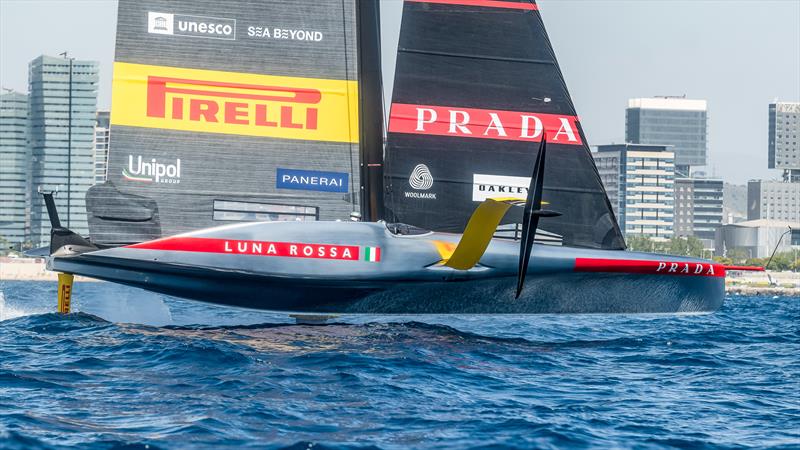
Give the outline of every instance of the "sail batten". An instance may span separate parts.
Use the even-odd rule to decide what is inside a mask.
[[[400,48],[398,52],[413,53],[449,57],[474,59],[479,60],[500,61],[504,61],[525,63],[538,64],[555,65],[556,63],[552,60],[547,60],[524,58],[517,58],[486,55],[480,55],[460,53],[424,50],[408,48]]]

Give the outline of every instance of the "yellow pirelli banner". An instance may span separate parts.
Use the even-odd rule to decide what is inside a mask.
[[[307,140],[356,143],[358,139],[358,87],[356,81],[289,77],[145,65],[114,62],[111,124],[116,125],[175,130]]]

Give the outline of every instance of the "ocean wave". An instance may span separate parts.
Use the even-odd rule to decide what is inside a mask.
[[[796,395],[800,366],[800,301],[734,297],[717,314],[668,316],[483,316],[340,317],[325,325],[298,325],[286,317],[208,306],[164,297],[150,303],[169,307],[170,325],[121,323],[89,312],[103,311],[92,303],[117,295],[119,287],[99,283],[81,297],[80,312],[66,315],[41,312],[50,299],[44,286],[4,283],[5,303],[26,313],[0,321],[0,448],[388,448],[531,448],[608,447],[791,448],[800,442],[800,405]]]

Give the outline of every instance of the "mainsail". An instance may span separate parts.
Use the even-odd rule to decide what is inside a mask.
[[[461,232],[478,203],[490,197],[525,197],[539,141],[546,130],[548,149],[543,200],[548,209],[559,211],[563,216],[541,220],[540,229],[564,245],[609,249],[624,248],[625,244],[593,162],[586,140],[535,2],[526,0],[405,0],[403,7],[392,90],[385,159],[387,219],[440,231]],[[520,216],[509,215],[507,222],[520,222]]]
[[[324,220],[345,219],[353,212],[361,212],[359,133],[359,103],[356,0],[322,0],[311,2],[271,0],[218,1],[204,0],[120,0],[114,68],[108,182],[94,187],[87,196],[91,240],[109,244],[140,241],[205,227],[254,220]]]
[[[120,0],[119,7],[111,123],[111,145],[107,183],[93,187],[87,196],[91,239],[97,243],[113,244],[142,241],[201,228],[243,221],[344,219],[358,211],[368,220],[384,219],[439,231],[461,232],[479,201],[492,197],[525,197],[541,135],[549,136],[543,203],[564,215],[543,220],[536,238],[567,245],[612,249],[625,246],[598,175],[535,2],[524,0],[323,0],[308,2],[280,0],[200,1]],[[509,215],[505,224],[520,222],[519,212]]]

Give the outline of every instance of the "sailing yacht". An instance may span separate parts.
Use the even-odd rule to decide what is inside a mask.
[[[726,266],[706,260],[625,251],[625,242],[595,166],[585,136],[536,4],[534,0],[320,0],[312,2],[281,0],[196,1],[120,0],[114,69],[108,182],[93,187],[87,195],[90,236],[86,239],[60,226],[57,210],[60,199],[45,195],[53,226],[48,268],[66,274],[78,274],[196,300],[265,310],[325,313],[666,313],[715,310],[722,306]]]

